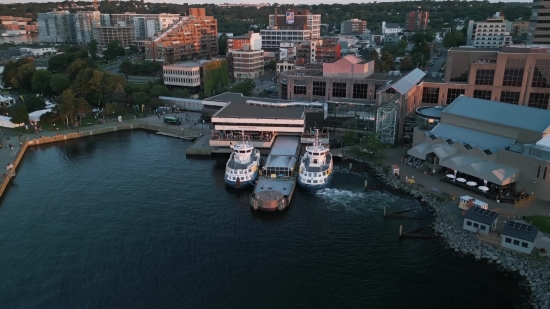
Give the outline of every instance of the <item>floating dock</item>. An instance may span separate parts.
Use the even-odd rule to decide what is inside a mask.
[[[289,205],[296,186],[296,167],[299,161],[300,145],[300,136],[277,136],[269,155],[254,188],[250,203],[255,210],[270,211],[282,210],[286,209]]]

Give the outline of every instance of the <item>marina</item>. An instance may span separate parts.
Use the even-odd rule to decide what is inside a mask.
[[[296,175],[295,171],[300,151],[300,137],[296,136],[277,136],[269,155],[263,168],[261,175],[256,183],[250,202],[253,209],[267,211],[285,210],[289,205],[296,187]]]

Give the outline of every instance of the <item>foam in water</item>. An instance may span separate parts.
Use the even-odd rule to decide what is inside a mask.
[[[350,190],[331,188],[327,188],[316,192],[316,195],[326,201],[326,206],[332,210],[344,210],[358,213],[371,212],[379,212],[385,206],[401,209],[405,207],[401,197],[393,195],[384,191],[376,191]]]

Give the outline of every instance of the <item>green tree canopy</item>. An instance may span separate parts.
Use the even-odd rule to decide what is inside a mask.
[[[107,48],[103,53],[103,58],[108,61],[115,59],[116,57],[120,57],[125,56],[126,52],[120,40],[112,40],[107,44]]]
[[[28,113],[32,113],[32,112],[45,109],[46,105],[44,99],[39,97],[34,96],[25,100],[24,103],[28,112]]]
[[[13,87],[23,91],[32,91],[32,78],[36,70],[33,61],[27,62],[17,67],[15,74],[11,79],[11,84]]]
[[[32,91],[46,95],[48,95],[51,93],[50,80],[52,74],[50,71],[46,70],[38,70],[33,74],[32,81]]]
[[[75,107],[76,99],[74,94],[71,89],[67,89],[61,94],[58,106],[57,107],[60,117],[65,119],[67,127],[69,126],[69,122],[72,122],[75,116]]]
[[[415,67],[412,62],[411,58],[409,56],[405,56],[401,61],[400,66],[400,70],[403,71],[410,71],[414,69]]]
[[[128,75],[129,75],[133,74],[134,70],[134,66],[132,62],[129,60],[125,60],[120,64],[119,69],[119,71],[123,74],[125,75],[126,79],[128,79]]]
[[[66,72],[68,75],[70,80],[75,80],[80,71],[81,71],[87,68],[95,69],[96,67],[95,63],[89,58],[79,58],[75,60],[66,68]]]
[[[162,85],[154,85],[151,89],[150,94],[148,94],[152,97],[166,96],[170,95],[170,91],[166,86]]]
[[[146,93],[142,92],[137,92],[132,94],[132,103],[136,105],[141,108],[142,103],[143,104],[147,105],[149,103],[150,99],[148,95]]]
[[[236,84],[232,87],[232,92],[241,93],[246,96],[247,96],[251,95],[256,86],[254,81],[250,79],[245,79],[245,80]]]
[[[462,32],[456,31],[455,32],[446,34],[443,40],[443,45],[448,48],[461,46],[466,44],[466,37],[464,36]]]
[[[18,103],[13,107],[12,112],[12,118],[9,120],[13,123],[17,124],[28,123],[29,121],[28,112],[26,107],[24,103]]]
[[[59,95],[70,86],[70,81],[66,75],[58,73],[57,74],[53,74],[50,79],[50,87],[53,92],[54,93],[58,95]]]
[[[97,57],[97,47],[98,45],[97,40],[93,39],[88,44],[88,49],[91,57],[94,61]]]
[[[190,93],[188,89],[177,89],[172,91],[171,96],[175,97],[186,98],[190,98]]]

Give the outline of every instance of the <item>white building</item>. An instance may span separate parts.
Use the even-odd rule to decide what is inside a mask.
[[[168,85],[186,87],[192,88],[201,86],[200,75],[201,64],[197,62],[186,62],[184,63],[178,63],[170,65],[163,65],[163,76],[164,84]]]
[[[237,79],[253,79],[258,78],[262,76],[264,71],[264,54],[263,50],[250,50],[250,48],[246,43],[241,50],[235,50],[231,53],[233,69],[233,77]]]
[[[31,55],[35,57],[38,57],[46,55],[52,55],[57,53],[57,49],[53,47],[43,47],[37,48],[25,47],[21,47],[20,49],[21,53],[27,54]]]
[[[511,30],[512,28],[512,22],[505,20],[505,17],[500,14],[498,11],[494,16],[487,18],[487,20],[482,22],[476,22],[472,20],[469,21],[467,35],[467,45],[477,47],[492,47],[496,48],[505,45],[512,44]]]
[[[496,229],[497,219],[500,214],[499,213],[484,209],[478,206],[473,206],[464,214],[463,229],[473,232],[487,235]]]
[[[268,29],[264,30],[260,30],[260,34],[262,39],[262,49],[269,48],[279,48],[281,42],[286,42],[295,43],[297,44],[303,42],[312,38],[311,31],[309,30],[279,30]]]
[[[534,247],[536,238],[539,232],[538,228],[534,226],[516,221],[508,221],[504,228],[502,229],[501,234],[501,246],[509,249],[522,252],[530,255]]]
[[[295,69],[295,65],[294,61],[289,61],[285,60],[281,62],[277,62],[276,69],[278,73],[281,73],[288,70],[293,70]]]
[[[403,30],[397,23],[387,23],[384,21],[383,21],[381,26],[383,35],[394,34],[396,34],[404,31]]]

